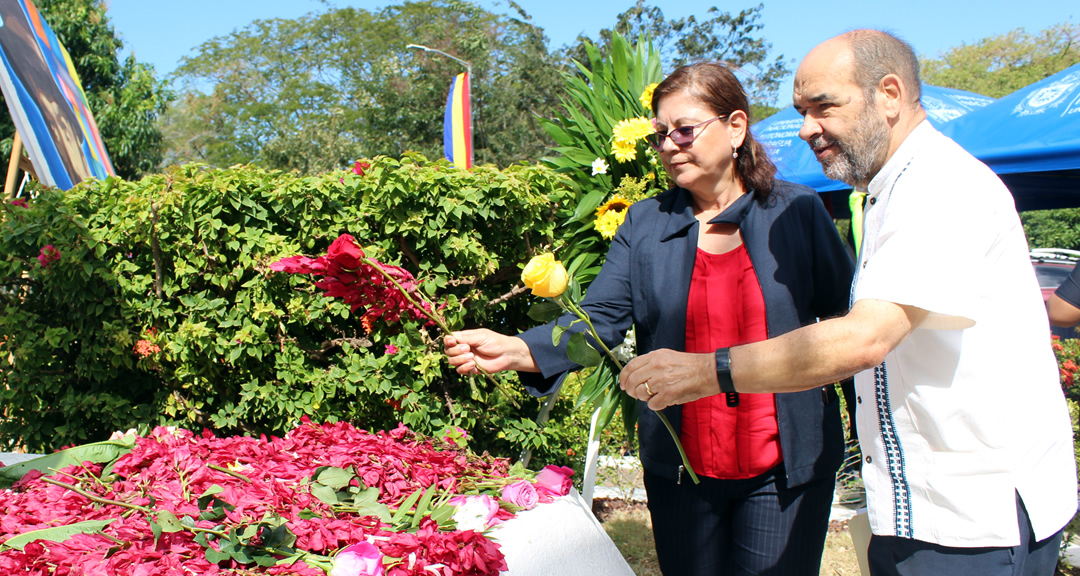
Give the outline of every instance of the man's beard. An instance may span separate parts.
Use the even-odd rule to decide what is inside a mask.
[[[838,153],[822,162],[825,175],[831,179],[841,181],[853,186],[866,186],[883,166],[888,148],[888,123],[871,107],[867,107],[859,122],[855,124],[849,134],[841,139],[819,135],[808,141],[811,147],[816,149],[835,144]]]

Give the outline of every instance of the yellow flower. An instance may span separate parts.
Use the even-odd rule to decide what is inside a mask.
[[[620,162],[627,162],[636,158],[636,151],[637,143],[649,134],[655,131],[651,120],[643,117],[621,120],[614,127],[612,133],[612,152]]]
[[[621,196],[616,195],[604,204],[597,208],[594,226],[601,236],[609,240],[613,238],[618,228],[625,219],[626,211],[632,203]]]
[[[522,273],[522,281],[526,287],[532,290],[532,294],[541,297],[557,297],[565,291],[569,280],[568,274],[561,262],[555,260],[553,254],[546,253],[535,257],[526,265]]]
[[[614,141],[622,140],[634,143],[642,139],[649,134],[655,131],[651,120],[643,117],[638,117],[620,121],[615,126],[612,132]]]
[[[612,146],[612,152],[613,154],[619,162],[629,162],[635,160],[637,151],[636,146],[632,143],[628,143],[624,141],[615,141]]]
[[[652,83],[645,88],[640,97],[639,100],[644,108],[651,111],[651,103],[653,96],[654,91],[658,84],[659,83]]]
[[[625,219],[625,212],[609,212],[597,218],[594,223],[595,228],[603,238],[610,240],[614,237],[619,227]]]

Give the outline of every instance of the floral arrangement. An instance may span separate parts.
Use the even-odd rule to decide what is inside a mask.
[[[519,512],[568,493],[570,469],[550,466],[536,475],[501,459],[474,455],[453,442],[421,437],[402,426],[388,432],[369,433],[345,423],[314,424],[306,420],[282,438],[225,437],[160,427],[144,438],[130,433],[107,442],[68,449],[75,464],[53,471],[58,453],[28,463],[0,469],[0,478],[16,481],[0,505],[0,574],[243,574],[365,576],[495,575],[508,568],[498,545],[485,532]]]

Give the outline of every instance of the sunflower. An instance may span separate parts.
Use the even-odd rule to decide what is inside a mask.
[[[632,202],[620,196],[616,195],[604,204],[597,208],[594,226],[603,238],[610,240],[615,234],[618,228],[625,219],[626,212]]]

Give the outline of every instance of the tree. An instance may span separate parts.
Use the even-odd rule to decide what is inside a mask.
[[[102,0],[38,0],[36,4],[60,41],[70,54],[117,174],[125,179],[135,179],[155,169],[161,160],[163,142],[157,119],[172,97],[164,83],[155,79],[153,66],[138,62],[130,56],[121,62],[117,55],[122,46],[106,16],[106,2]],[[9,154],[15,127],[9,115],[0,119],[0,135],[5,153]]]
[[[376,13],[354,8],[331,9],[294,20],[261,20],[227,36],[204,43],[193,57],[185,59],[176,74],[184,84],[183,96],[166,123],[171,161],[200,160],[221,166],[242,162],[312,173],[348,165],[355,158],[382,154],[397,156],[412,149],[436,158],[442,154],[443,113],[450,80],[464,68],[452,59],[406,47],[414,43],[442,51],[471,63],[475,160],[503,165],[542,156],[548,141],[534,116],[548,114],[555,104],[560,78],[542,32],[517,5],[519,18],[498,16],[462,0],[426,0],[389,6]]]
[[[1017,29],[1002,35],[986,38],[970,45],[964,44],[946,51],[937,59],[920,57],[922,79],[929,84],[966,90],[995,98],[999,98],[1056,73],[1080,61],[1080,24],[1062,23],[1048,28],[1034,35],[1026,33],[1023,29]]]
[[[735,15],[712,6],[706,12],[708,19],[700,19],[693,15],[675,20],[666,19],[660,8],[647,5],[645,0],[637,0],[635,5],[617,17],[617,22],[613,29],[602,29],[599,34],[600,40],[596,42],[604,55],[608,52],[614,31],[631,40],[643,35],[651,38],[662,59],[664,69],[669,71],[678,66],[704,60],[719,61],[736,71],[753,103],[766,103],[775,101],[780,81],[790,73],[789,64],[782,54],[770,60],[771,44],[756,35],[764,28],[760,21],[763,4],[744,10]],[[584,37],[579,37],[577,45],[565,49],[565,53],[582,63],[588,62],[583,45]],[[764,118],[770,109],[762,108]]]

